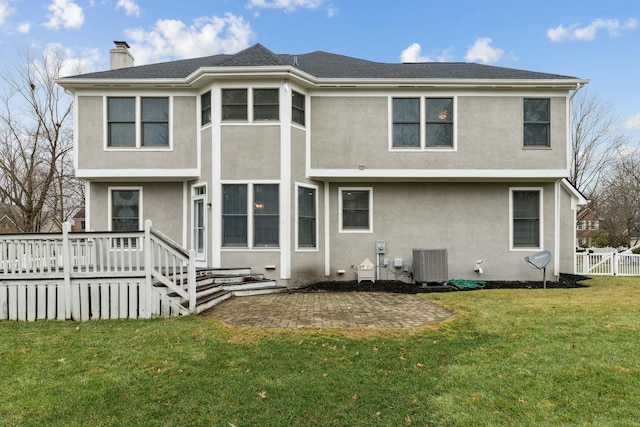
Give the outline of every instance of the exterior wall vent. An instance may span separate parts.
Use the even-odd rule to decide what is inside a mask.
[[[448,281],[448,264],[447,249],[413,249],[413,273],[414,281],[418,283],[431,283],[429,282],[443,283]]]

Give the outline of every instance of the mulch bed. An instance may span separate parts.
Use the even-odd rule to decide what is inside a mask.
[[[544,281],[487,281],[483,283],[479,281],[463,281],[459,282],[453,281],[447,284],[429,284],[425,286],[392,280],[379,280],[374,283],[367,281],[359,282],[355,281],[323,281],[295,290],[301,292],[317,292],[321,291],[340,292],[385,292],[411,294],[435,292],[467,291],[485,289],[544,289]],[[582,283],[588,277],[566,274],[561,274],[559,281],[546,281],[546,289],[553,289],[583,288],[588,286]]]

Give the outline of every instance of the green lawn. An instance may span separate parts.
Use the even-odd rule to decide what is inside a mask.
[[[432,328],[405,332],[318,330],[284,331],[233,329],[210,319],[194,317],[145,321],[120,321],[0,323],[0,426],[26,425],[69,426],[285,426],[289,425],[346,426],[532,426],[592,425],[597,426],[634,426],[640,424],[640,278],[607,278],[589,280],[590,288],[563,290],[490,290],[427,295],[458,313],[455,319]]]

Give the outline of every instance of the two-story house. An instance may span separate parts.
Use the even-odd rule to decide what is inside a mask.
[[[86,230],[140,230],[145,219],[184,247],[195,249],[201,266],[217,267],[248,266],[293,287],[320,280],[355,280],[358,266],[366,257],[375,262],[378,277],[409,279],[416,249],[446,249],[447,277],[492,280],[540,280],[540,273],[530,268],[523,258],[545,249],[553,253],[547,272],[574,272],[576,208],[586,202],[568,181],[571,95],[589,81],[579,78],[469,63],[379,63],[320,51],[298,55],[274,53],[259,44],[232,55],[225,54],[135,67],[125,42],[117,42],[112,54],[112,70],[62,78],[58,82],[75,97],[76,176],[86,180]],[[482,260],[482,273],[475,267]]]

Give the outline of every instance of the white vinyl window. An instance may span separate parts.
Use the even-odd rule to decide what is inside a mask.
[[[413,149],[417,150],[428,149],[451,149],[455,147],[455,111],[456,97],[395,97],[390,99],[391,122],[390,131],[390,148],[400,150]]]
[[[259,184],[223,184],[222,189],[223,194],[222,207],[222,242],[224,247],[231,248],[235,247],[242,248],[253,247],[270,248],[279,246],[279,184]]]
[[[109,231],[118,232],[128,232],[139,231],[143,229],[142,202],[142,187],[110,187],[108,193],[109,213]],[[141,247],[136,237],[113,237],[112,244],[112,248],[133,247]]]
[[[515,250],[524,249],[529,250],[533,249],[537,250],[542,249],[543,245],[542,208],[542,188],[510,188],[510,223],[511,249]]]
[[[223,122],[245,122],[249,121],[258,122],[271,122],[279,120],[280,105],[278,88],[229,88],[221,90],[221,118]]]
[[[317,208],[317,187],[313,186],[300,185],[296,184],[296,210],[297,214],[296,221],[296,239],[297,249],[302,249],[304,250],[317,248],[318,235],[317,224],[318,209]]]
[[[123,149],[136,148],[159,149],[165,150],[171,148],[172,143],[171,126],[171,97],[105,97],[105,116],[106,120],[105,133],[106,148],[111,149]]]
[[[373,231],[373,189],[370,187],[341,187],[338,189],[339,197],[339,218],[340,232],[349,233],[369,233]]]
[[[550,99],[546,98],[539,99],[537,98],[523,99],[523,147],[550,147]]]

